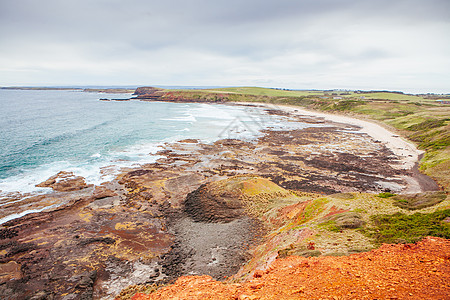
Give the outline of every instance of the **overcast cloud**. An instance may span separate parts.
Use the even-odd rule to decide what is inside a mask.
[[[402,90],[408,92],[425,92],[450,93],[450,0],[226,0],[158,0],[0,0],[0,86],[23,85],[199,85],[240,86],[244,85],[306,89],[330,89],[334,88]]]

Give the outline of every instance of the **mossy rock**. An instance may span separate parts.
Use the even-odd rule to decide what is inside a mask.
[[[356,197],[351,193],[338,193],[334,194],[328,196],[333,198],[345,200],[353,199]]]
[[[391,198],[395,201],[393,204],[398,207],[410,210],[416,210],[428,207],[430,207],[439,203],[446,199],[447,195],[444,191],[433,191],[431,192],[427,192],[414,194],[398,195]]]
[[[267,179],[251,176],[242,175],[201,185],[198,189],[188,194],[184,202],[184,212],[197,222],[230,222],[247,214],[254,216],[258,216],[267,208],[269,203],[278,200],[282,202],[283,199],[298,198],[290,192],[286,190]]]
[[[360,214],[353,212],[345,212],[347,213],[337,214],[334,220],[337,227],[343,229],[353,229],[358,228],[364,225],[364,222]]]
[[[393,194],[389,192],[382,192],[384,193],[379,193],[377,196],[377,197],[382,198],[389,198],[397,195],[395,194]]]
[[[331,231],[338,231],[346,229],[354,229],[362,227],[365,223],[362,218],[360,214],[355,212],[346,212],[338,214],[325,218],[326,219],[320,224],[325,227]]]

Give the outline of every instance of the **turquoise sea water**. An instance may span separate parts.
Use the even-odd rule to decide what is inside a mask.
[[[88,182],[98,184],[111,179],[122,167],[156,161],[158,157],[153,154],[159,150],[158,146],[165,142],[171,142],[186,138],[197,138],[205,142],[212,142],[221,138],[239,138],[250,139],[260,134],[260,130],[270,127],[277,128],[286,126],[281,117],[268,116],[263,109],[234,106],[209,104],[126,101],[99,101],[100,98],[130,98],[131,94],[110,94],[88,93],[80,91],[46,91],[0,90],[0,196],[13,192],[44,192],[49,190],[34,186],[62,170],[71,171],[86,178]],[[107,168],[109,172],[102,174],[101,169]],[[294,126],[306,127],[306,124],[298,124]]]

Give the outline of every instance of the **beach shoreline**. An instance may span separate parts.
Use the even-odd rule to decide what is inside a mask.
[[[415,175],[406,179],[409,183],[402,193],[407,194],[418,193],[426,191],[439,189],[437,183],[428,176],[421,173],[418,169],[418,165],[425,152],[416,148],[414,144],[395,133],[393,133],[391,128],[386,128],[386,126],[373,120],[364,120],[354,116],[347,116],[340,114],[327,113],[303,108],[291,105],[278,105],[263,103],[251,103],[253,105],[278,110],[295,115],[302,116],[307,116],[321,118],[328,121],[360,127],[359,131],[372,137],[375,142],[381,142],[397,156],[401,162],[398,167],[404,170],[411,170]],[[248,105],[249,103],[245,102],[238,102],[237,105]]]
[[[354,116],[347,116],[340,114],[334,114],[305,109],[297,106],[289,105],[278,105],[263,103],[251,103],[252,104],[271,109],[276,109],[296,115],[318,117],[333,122],[351,125],[360,127],[360,132],[365,133],[372,137],[375,141],[379,141],[383,143],[395,154],[401,158],[405,169],[413,168],[415,163],[419,160],[419,156],[425,153],[425,151],[417,149],[413,143],[406,140],[399,135],[392,132],[391,129],[386,128],[384,125],[372,120],[364,120]],[[240,105],[248,105],[249,103],[243,102],[239,102]]]

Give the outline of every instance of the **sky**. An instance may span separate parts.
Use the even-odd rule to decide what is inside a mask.
[[[391,90],[412,93],[450,93],[450,0],[194,0],[0,0],[0,86],[128,85],[253,86],[298,89],[332,89]]]

